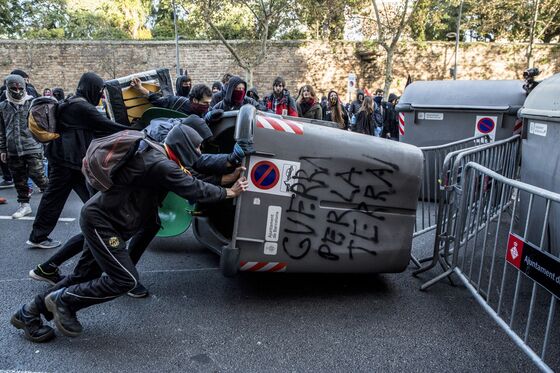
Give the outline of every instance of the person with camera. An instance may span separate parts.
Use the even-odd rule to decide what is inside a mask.
[[[273,92],[268,96],[264,97],[264,102],[267,110],[274,113],[279,115],[290,116],[298,117],[297,107],[294,99],[290,96],[289,92],[286,88],[285,80],[281,77],[276,77],[273,83]]]

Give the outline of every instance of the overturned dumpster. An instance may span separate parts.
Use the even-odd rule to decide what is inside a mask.
[[[407,144],[400,144],[307,122],[294,118],[258,113],[250,106],[244,106],[240,111],[227,113],[219,124],[212,128],[214,135],[214,152],[230,152],[236,140],[253,141],[256,152],[245,160],[250,189],[235,200],[199,207],[203,215],[194,217],[193,230],[198,240],[221,256],[221,268],[227,276],[241,271],[262,272],[304,272],[361,273],[400,272],[408,265],[422,170],[422,152],[417,148]]]
[[[406,88],[396,108],[399,113],[399,123],[400,141],[422,147],[445,144],[475,136],[481,136],[488,135],[492,141],[509,138],[516,130],[520,129],[520,124],[517,120],[517,111],[522,107],[526,97],[522,81],[512,80],[446,80],[444,81],[418,81],[411,84]]]

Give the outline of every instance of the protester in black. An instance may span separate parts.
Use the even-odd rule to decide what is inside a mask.
[[[353,115],[357,115],[358,112],[362,106],[362,104],[364,101],[364,92],[361,90],[357,90],[356,99],[351,103],[349,108],[348,111],[349,116],[351,119]]]
[[[52,89],[52,96],[58,100],[59,101],[60,101],[64,100],[65,96],[64,91],[62,88],[58,87]]]
[[[229,73],[225,73],[227,74],[224,74],[221,80],[222,86],[221,90],[215,93],[213,93],[211,102],[210,103],[210,107],[213,107],[218,103],[223,100],[223,99],[228,87],[229,81],[233,76],[233,75]]]
[[[218,109],[226,111],[239,110],[241,106],[246,104],[250,104],[254,106],[259,110],[265,111],[266,107],[258,102],[251,98],[246,96],[247,87],[247,83],[241,78],[237,76],[234,76],[230,78],[223,100],[216,104],[212,109],[214,110]]]
[[[48,144],[46,153],[49,163],[49,184],[41,199],[31,233],[27,244],[33,247],[46,248],[53,248],[59,246],[60,242],[54,241],[48,237],[54,228],[71,191],[75,191],[83,202],[89,200],[90,194],[86,186],[84,177],[81,172],[82,160],[90,143],[94,138],[108,135],[128,128],[110,120],[95,108],[100,99],[105,82],[97,75],[91,72],[81,75],[75,97],[61,104],[59,115],[60,131],[60,137]],[[81,251],[81,247],[76,250]]]
[[[48,320],[53,319],[59,331],[68,336],[79,336],[83,328],[76,316],[76,312],[87,307],[112,300],[134,288],[138,284],[139,276],[126,248],[126,242],[151,221],[158,221],[158,204],[169,190],[192,202],[213,202],[236,197],[247,188],[248,183],[244,177],[240,177],[231,188],[226,189],[200,181],[190,175],[184,164],[193,163],[199,155],[202,139],[194,130],[186,126],[175,126],[169,134],[165,143],[165,154],[151,147],[136,153],[113,177],[114,185],[108,190],[92,197],[83,207],[80,218],[80,225],[86,240],[82,255],[72,274],[21,308],[13,315],[11,322],[16,328],[23,329],[27,338],[36,342],[43,342],[55,337],[52,328],[42,325],[41,314]]]
[[[187,75],[180,75],[182,76],[177,77],[176,84],[176,96],[187,97],[189,97],[189,94],[192,87],[192,82],[191,78]]]
[[[395,109],[396,103],[399,97],[395,94],[391,93],[385,106],[385,123],[382,136],[388,138],[399,141],[399,131],[398,114]]]

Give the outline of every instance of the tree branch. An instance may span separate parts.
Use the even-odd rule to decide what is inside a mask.
[[[378,43],[384,47],[386,50],[388,47],[384,39],[384,32],[378,7],[376,1],[378,0],[372,0],[372,2],[376,18],[376,23],[378,31],[377,39]]]

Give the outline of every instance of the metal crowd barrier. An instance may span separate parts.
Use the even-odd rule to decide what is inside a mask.
[[[468,138],[454,142],[436,146],[421,147],[424,157],[424,164],[419,202],[416,214],[416,222],[413,234],[413,237],[417,237],[435,229],[437,224],[437,212],[440,195],[441,181],[440,177],[444,160],[448,154],[454,152],[471,148],[490,142],[489,136],[485,135]],[[413,255],[412,261],[419,269],[421,266],[420,261]]]
[[[473,162],[469,162],[463,166],[457,222],[453,243],[452,261],[448,270],[434,279],[432,283],[455,273],[486,311],[528,355],[542,371],[560,370],[560,310],[557,305],[560,294],[560,248],[550,244],[546,232],[550,229],[557,229],[559,222],[555,219],[560,213],[560,195],[531,185],[514,180]]]
[[[432,256],[417,261],[421,263],[430,261],[430,263],[414,271],[412,275],[418,275],[436,266],[439,262],[444,270],[449,268],[448,258],[455,228],[459,197],[455,191],[460,182],[463,168],[469,162],[476,162],[497,172],[507,177],[516,179],[519,171],[521,139],[520,134],[507,139],[484,144],[465,149],[449,152],[446,156],[441,167],[439,196],[437,202],[437,209],[435,226],[431,229],[436,229]],[[431,285],[430,281],[420,287],[424,290]],[[512,193],[507,188],[504,193]]]

